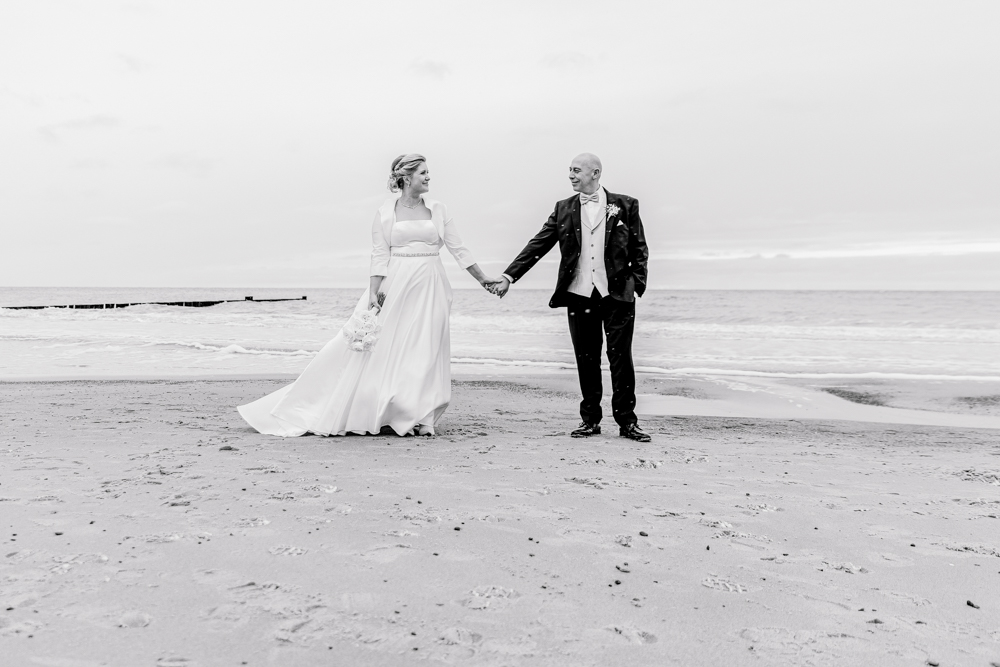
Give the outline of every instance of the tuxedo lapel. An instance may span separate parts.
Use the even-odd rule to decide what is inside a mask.
[[[581,226],[582,222],[581,211],[581,206],[578,195],[571,200],[570,207],[570,223],[573,227],[577,243],[577,248],[581,247],[582,241],[582,235]]]
[[[607,211],[612,204],[617,204],[617,200],[616,197],[605,189],[607,205],[604,213],[605,217],[605,249],[607,250],[609,240],[613,229],[617,224],[618,220],[609,218]]]

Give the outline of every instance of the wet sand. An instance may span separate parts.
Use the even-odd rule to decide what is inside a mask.
[[[571,440],[577,398],[572,376],[457,378],[452,405],[436,438],[365,437],[280,439],[262,436],[246,427],[233,407],[275,389],[287,380],[95,381],[0,383],[0,620],[0,654],[3,665],[205,667],[219,665],[922,665],[1000,665],[1000,430],[839,420],[659,415],[642,419],[654,442],[640,445],[620,438],[608,418],[604,436]],[[891,408],[959,407],[981,417],[997,414],[989,391],[882,388]],[[740,394],[715,395],[709,385],[645,377],[639,389],[645,395],[735,401]],[[861,386],[841,390],[877,394]]]

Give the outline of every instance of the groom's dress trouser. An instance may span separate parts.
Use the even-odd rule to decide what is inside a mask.
[[[567,310],[570,333],[574,349],[583,399],[580,405],[580,412],[583,421],[590,424],[599,424],[602,418],[601,402],[603,389],[600,363],[603,343],[602,332],[607,338],[613,392],[612,409],[615,421],[622,427],[638,422],[635,413],[635,375],[631,351],[635,316],[635,304],[616,300],[610,297],[601,298],[596,289],[589,299],[572,293],[567,295],[568,305]]]

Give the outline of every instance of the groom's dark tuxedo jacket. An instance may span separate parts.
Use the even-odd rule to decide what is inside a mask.
[[[617,213],[608,214],[604,229],[605,239],[605,260],[610,296],[620,301],[633,302],[636,296],[642,296],[646,288],[648,252],[637,200],[628,196],[609,192],[605,189],[608,208],[617,207]],[[548,305],[553,308],[567,305],[566,297],[579,261],[581,250],[581,206],[578,194],[556,203],[554,210],[540,231],[525,247],[504,272],[516,282],[558,242],[561,254],[561,258],[556,289]]]

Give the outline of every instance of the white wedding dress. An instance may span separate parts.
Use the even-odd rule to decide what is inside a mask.
[[[475,263],[441,204],[424,199],[433,216],[431,220],[395,221],[395,199],[390,199],[377,216],[373,228],[373,275],[386,275],[379,290],[386,295],[378,319],[382,329],[379,341],[370,352],[351,351],[341,332],[323,347],[295,382],[237,410],[252,427],[264,434],[289,437],[311,433],[321,435],[376,434],[386,425],[400,436],[419,428],[421,433],[431,433],[450,403],[450,312],[453,293],[438,251],[445,245],[464,269]],[[369,295],[367,289],[358,302],[356,313],[367,310]]]

